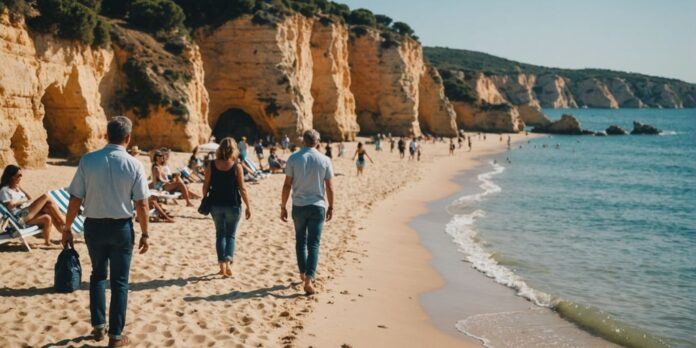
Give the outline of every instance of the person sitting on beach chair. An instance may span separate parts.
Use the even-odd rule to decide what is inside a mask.
[[[66,221],[56,205],[46,193],[31,202],[31,196],[19,186],[23,175],[21,168],[15,165],[8,165],[4,170],[0,180],[0,201],[20,223],[27,225],[40,225],[42,228],[45,245],[51,245],[50,240],[51,227],[53,226],[61,232]]]
[[[270,154],[268,160],[268,162],[271,173],[275,174],[276,173],[281,173],[284,171],[286,162],[278,157],[277,152],[277,148],[275,147],[271,147],[270,150]]]
[[[152,168],[153,188],[159,191],[165,191],[170,193],[177,192],[181,192],[183,198],[185,199],[187,206],[192,207],[194,206],[190,200],[191,198],[196,199],[201,198],[190,191],[188,187],[178,173],[172,175],[172,179],[168,178],[164,169],[165,163],[165,159],[164,154],[160,151],[155,151],[154,155]]]

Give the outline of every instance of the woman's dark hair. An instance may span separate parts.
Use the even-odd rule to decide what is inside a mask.
[[[363,147],[363,143],[362,142],[358,142],[357,146],[359,150],[360,149]]]
[[[15,165],[7,165],[4,170],[2,175],[0,179],[0,188],[7,186],[9,186],[11,180],[21,169],[21,168]]]

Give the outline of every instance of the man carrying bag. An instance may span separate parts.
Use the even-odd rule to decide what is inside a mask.
[[[142,164],[135,158],[125,151],[131,139],[132,124],[130,120],[122,116],[116,116],[107,124],[107,135],[109,143],[103,149],[84,155],[80,161],[77,171],[68,189],[71,196],[62,241],[64,247],[72,246],[73,239],[70,227],[84,202],[85,228],[85,239],[92,265],[92,272],[90,278],[90,310],[94,339],[100,342],[106,335],[106,323],[105,316],[106,308],[105,290],[107,275],[111,275],[111,298],[108,329],[109,347],[121,347],[129,344],[129,338],[122,334],[126,319],[129,273],[135,236],[132,217],[135,203],[142,233],[139,243],[140,254],[145,253],[148,249],[148,217],[147,201],[149,193],[147,179]]]

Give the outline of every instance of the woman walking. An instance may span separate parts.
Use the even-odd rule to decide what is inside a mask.
[[[244,182],[244,176],[242,167],[237,161],[239,152],[234,140],[229,137],[222,139],[216,153],[216,159],[212,161],[206,173],[203,188],[203,196],[208,198],[211,207],[210,212],[215,224],[216,234],[216,251],[220,269],[219,274],[228,277],[232,275],[231,268],[233,261],[236,231],[241,217],[241,206],[242,201],[246,207],[245,216],[247,220],[251,218],[251,212]]]
[[[359,141],[357,149],[354,155],[353,160],[357,157],[356,165],[357,169],[357,175],[359,176],[363,174],[363,172],[365,165],[365,157],[367,157],[370,161],[370,162],[374,164],[373,160],[371,158],[366,152],[361,141],[360,143]]]

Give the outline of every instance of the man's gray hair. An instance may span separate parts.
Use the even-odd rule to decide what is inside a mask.
[[[304,144],[308,147],[313,147],[317,145],[320,141],[320,133],[317,131],[313,129],[309,130],[308,130],[303,133],[303,138]]]
[[[115,144],[120,144],[124,142],[127,136],[131,134],[132,130],[132,122],[127,117],[123,116],[115,116],[108,122],[107,127],[107,137],[109,142]]]

